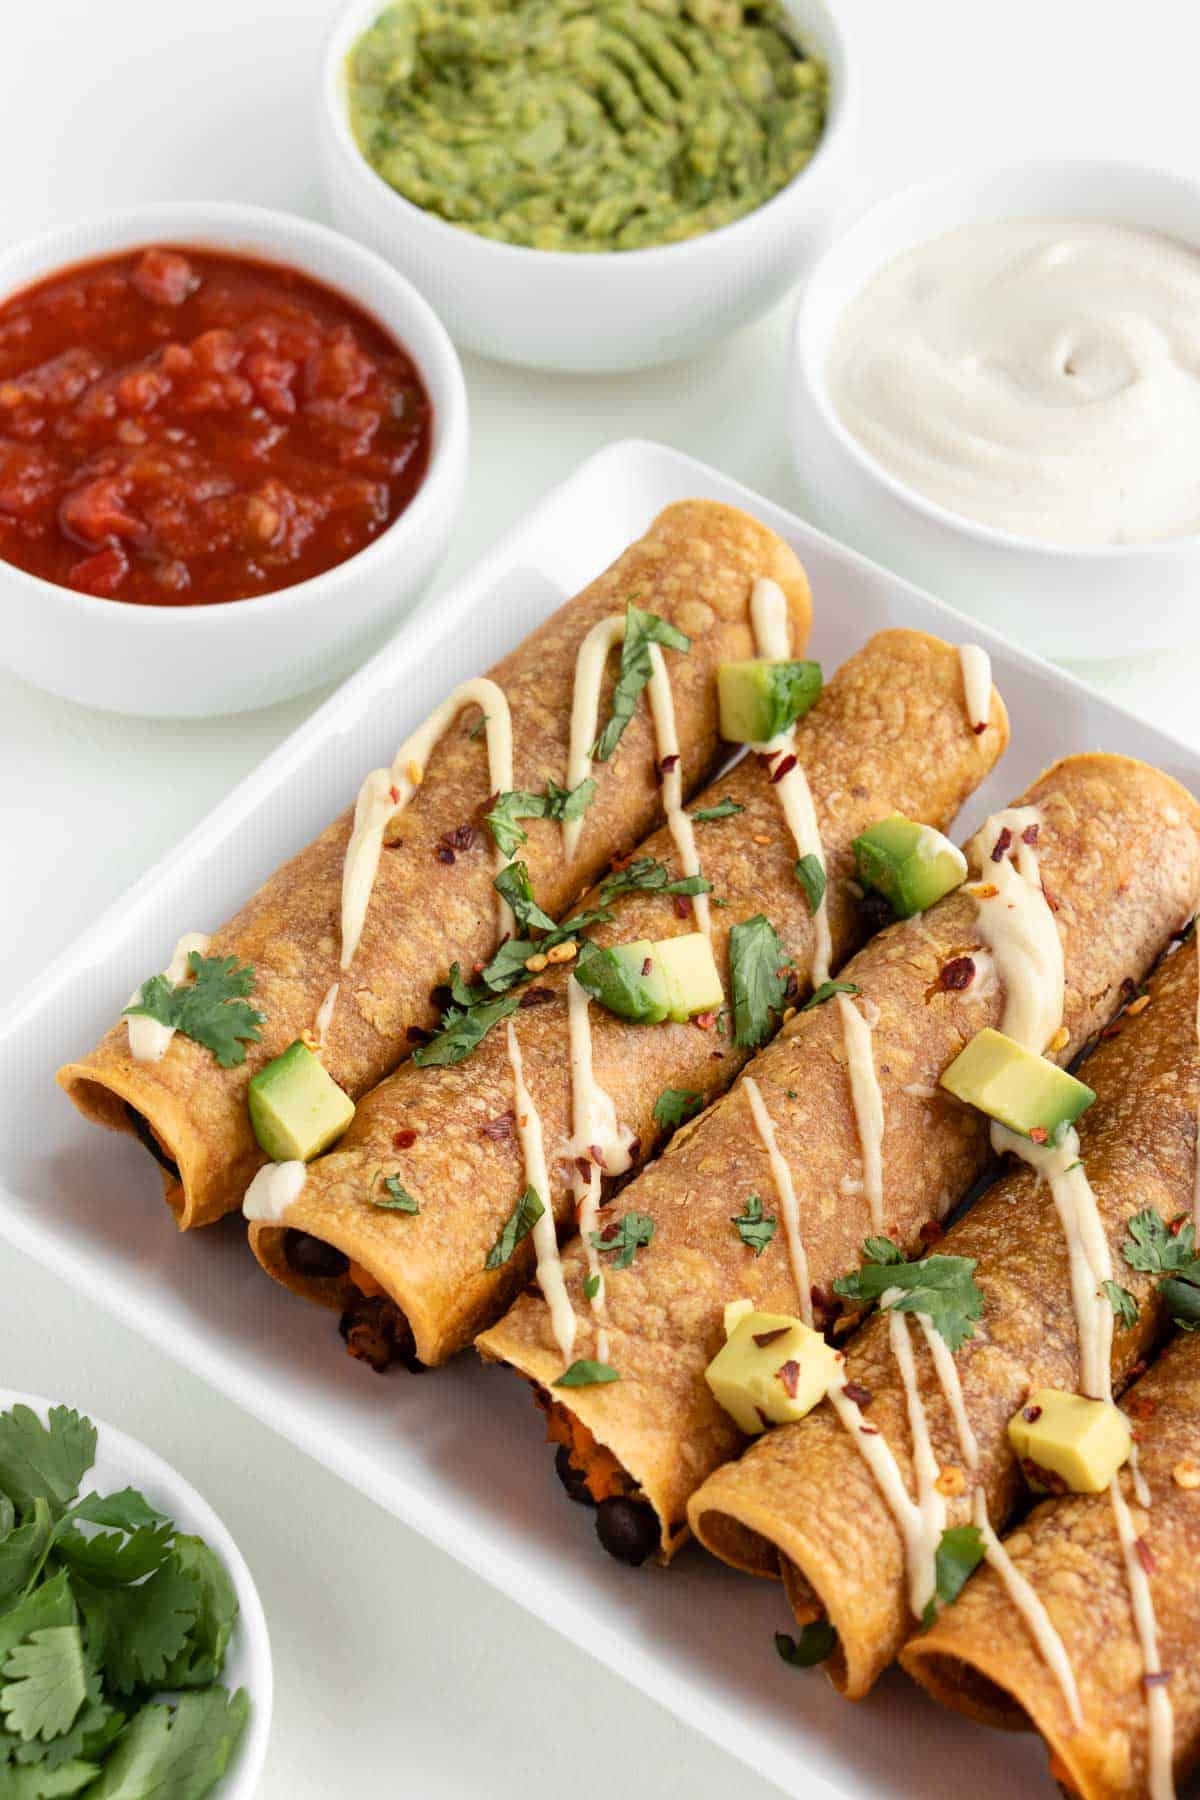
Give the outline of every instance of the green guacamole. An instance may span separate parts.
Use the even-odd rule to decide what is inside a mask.
[[[347,68],[351,124],[370,165],[403,197],[454,224],[517,246],[580,252],[635,249],[681,241],[722,227],[762,205],[806,165],[822,137],[827,89],[825,66],[803,50],[779,0],[744,5],[738,0],[402,0],[384,11],[353,48]]]

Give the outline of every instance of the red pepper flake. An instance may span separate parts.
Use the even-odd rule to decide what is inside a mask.
[[[689,916],[691,908],[688,897],[676,894],[673,898],[673,906],[676,917],[684,920]]]
[[[848,1382],[844,1385],[843,1392],[847,1399],[855,1403],[860,1409],[869,1406],[873,1397],[871,1390],[856,1382]]]
[[[752,1340],[755,1345],[761,1348],[766,1347],[786,1335],[790,1327],[784,1326],[752,1335]]]
[[[398,804],[400,797],[398,788],[394,785],[391,785],[388,790],[390,798],[394,804]]]
[[[441,836],[439,843],[446,848],[457,851],[468,850],[475,844],[478,834],[475,827],[469,824],[462,824]]]
[[[1033,1423],[1041,1417],[1043,1409],[1037,1405],[1031,1405],[1023,1409],[1023,1417],[1028,1422]]]
[[[406,1027],[406,1036],[409,1041],[415,1043],[425,1043],[430,1041],[432,1034],[428,1031],[416,1025]]]
[[[1169,1668],[1145,1673],[1142,1680],[1146,1688],[1151,1688],[1167,1685],[1172,1677],[1172,1672]]]
[[[679,754],[670,754],[655,764],[656,772],[656,779],[661,783],[662,777],[675,769],[680,760]]]
[[[715,1014],[711,1012],[707,1012],[696,1015],[693,1022],[698,1027],[703,1030],[713,1030],[715,1023]]]
[[[526,1009],[550,1002],[554,999],[553,989],[532,987],[524,993],[519,1003],[520,1009]]]
[[[1039,826],[1036,822],[1027,826],[1022,833],[1022,841],[1028,846],[1032,847],[1036,845],[1038,841],[1039,831]]]
[[[795,1399],[797,1394],[800,1372],[800,1365],[796,1360],[788,1359],[777,1372],[777,1377],[781,1382],[789,1398]]]
[[[999,863],[1010,848],[1013,840],[1013,835],[1010,828],[1004,826],[998,835],[991,853],[991,860],[995,863]]]
[[[623,872],[631,865],[634,859],[634,851],[629,853],[615,856],[611,859],[610,866],[611,871],[615,873]]]
[[[600,1235],[602,1240],[607,1243],[612,1241],[620,1235],[620,1227],[616,1221],[613,1221],[608,1224]]]
[[[879,1427],[870,1424],[864,1423],[859,1428],[861,1435],[879,1435]]]
[[[945,1235],[944,1228],[940,1222],[935,1220],[928,1220],[919,1227],[918,1236],[922,1243],[928,1245],[935,1242]]]
[[[1151,1575],[1156,1572],[1156,1562],[1149,1547],[1143,1538],[1137,1537],[1134,1541],[1134,1547],[1138,1560],[1146,1574]]]
[[[481,1124],[480,1131],[494,1141],[502,1141],[512,1136],[515,1123],[515,1113],[510,1110],[498,1116]]]
[[[1180,1213],[1172,1218],[1168,1223],[1168,1231],[1173,1236],[1178,1236],[1183,1227],[1188,1221],[1188,1215],[1185,1213]]]
[[[1031,1128],[1029,1134],[1031,1141],[1039,1145],[1044,1144],[1048,1141],[1048,1129],[1038,1126]]]
[[[1110,1040],[1119,1037],[1122,1033],[1123,1027],[1118,1023],[1112,1023],[1102,1029],[1099,1035],[1102,1040]]]
[[[581,1178],[586,1182],[590,1182],[594,1166],[589,1157],[579,1156],[574,1159],[574,1164]]]
[[[797,764],[798,759],[795,754],[787,754],[771,773],[771,783],[775,784],[782,780]]]
[[[410,1148],[417,1140],[417,1132],[410,1128],[405,1128],[396,1132],[393,1137],[393,1146],[398,1150]]]
[[[453,865],[456,861],[456,856],[454,850],[445,845],[440,845],[436,851],[437,860],[442,863],[448,865]]]
[[[952,958],[941,968],[935,988],[942,991],[962,991],[969,987],[975,976],[976,968],[973,958],[967,954]]]
[[[975,735],[981,735],[987,728],[987,722],[977,722],[972,728]]]
[[[589,1155],[593,1163],[602,1169],[606,1169],[606,1163],[602,1148],[599,1145],[593,1144],[588,1146]]]
[[[643,961],[641,972],[643,978],[648,977],[652,971],[653,963],[652,958],[648,956]]]
[[[1043,882],[1042,887],[1043,896],[1052,913],[1057,914],[1060,909],[1059,903],[1056,898]]]

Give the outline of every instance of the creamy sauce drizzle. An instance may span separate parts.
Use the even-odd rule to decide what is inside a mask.
[[[884,1103],[874,1064],[870,1026],[847,995],[839,994],[837,998],[847,1056],[847,1067],[862,1156],[864,1188],[870,1209],[872,1226],[877,1233],[882,1229],[884,1212],[883,1169]]]
[[[785,1233],[793,1276],[799,1299],[800,1315],[804,1323],[811,1327],[813,1322],[809,1265],[800,1227],[799,1207],[790,1168],[778,1147],[773,1124],[757,1082],[749,1076],[744,1076],[742,1082],[756,1129],[766,1152],[784,1220]]]
[[[1135,1626],[1142,1654],[1145,1676],[1162,1673],[1157,1638],[1157,1623],[1148,1576],[1137,1552],[1137,1533],[1120,1485],[1119,1471],[1110,1482],[1110,1498],[1125,1563]],[[1146,1689],[1148,1717],[1149,1781],[1150,1800],[1171,1800],[1175,1792],[1172,1769],[1174,1726],[1173,1709],[1167,1685],[1152,1685]]]
[[[535,1246],[537,1279],[550,1312],[551,1325],[565,1364],[570,1364],[578,1324],[566,1288],[550,1197],[550,1188],[540,1116],[525,1082],[520,1048],[513,1024],[510,1019],[506,1024],[508,1053],[513,1075],[515,1116],[527,1185],[533,1188],[542,1203],[543,1211],[532,1231]]]
[[[973,732],[980,735],[989,725],[992,681],[990,659],[986,651],[977,645],[965,644],[958,648],[963,679],[965,705],[968,722]]]
[[[506,696],[496,683],[483,676],[462,682],[401,745],[390,767],[373,770],[363,781],[356,800],[353,827],[343,866],[341,917],[341,970],[349,970],[360,942],[387,826],[407,807],[424,776],[425,766],[438,742],[464,707],[475,703],[484,709],[490,791],[510,791],[513,787],[513,737],[511,713]],[[497,895],[498,936],[513,931],[513,917],[505,901]],[[495,865],[498,873],[510,859],[498,853]]]
[[[903,1538],[910,1589],[910,1604],[915,1615],[920,1617],[934,1592],[928,1577],[937,1545],[936,1537],[931,1546],[929,1522],[919,1506],[915,1504],[908,1493],[892,1450],[878,1427],[868,1424],[858,1404],[847,1395],[844,1384],[831,1386],[828,1396],[842,1422],[869,1468]]]
[[[1035,1053],[1041,1055],[1062,1022],[1065,988],[1063,949],[1054,916],[1044,896],[1036,847],[1025,836],[1043,823],[1035,807],[1017,807],[990,816],[970,846],[972,859],[981,871],[977,887],[970,889],[976,902],[978,925],[990,952],[1006,996],[1001,1030]],[[1011,834],[1011,846],[996,862],[991,857],[1005,830]]]
[[[596,1356],[606,1362],[609,1355],[604,1278],[598,1253],[590,1238],[599,1225],[603,1173],[620,1174],[632,1167],[630,1132],[618,1124],[614,1102],[594,1076],[590,1017],[590,996],[572,974],[568,979],[568,1023],[573,1114],[573,1136],[566,1149],[572,1160],[572,1190],[590,1275],[598,1284],[590,1302],[596,1326]],[[594,1147],[603,1156],[603,1171],[591,1155]],[[583,1174],[579,1162],[586,1161],[588,1174]]]
[[[302,1161],[294,1160],[281,1163],[269,1163],[257,1172],[246,1192],[243,1203],[243,1213],[247,1220],[277,1224],[281,1223],[287,1210],[304,1188],[307,1177],[307,1165]]]
[[[175,1033],[175,1029],[147,1016],[126,1018],[129,1051],[135,1060],[143,1062],[159,1062],[164,1058]],[[189,933],[180,938],[164,973],[171,985],[179,985],[189,973],[188,958],[192,951],[204,956],[211,942],[210,935],[202,933]],[[130,1006],[141,1004],[144,988],[140,983],[128,1002]]]
[[[1025,1622],[1045,1663],[1060,1685],[1074,1727],[1082,1728],[1083,1719],[1074,1672],[1064,1644],[1035,1590],[1014,1564],[991,1526],[982,1489],[975,1489],[973,1521],[979,1530],[988,1562],[995,1570],[1015,1607]]]
[[[313,1027],[318,1052],[323,1049],[333,1016],[339,993],[340,983],[334,982],[329,987],[318,1010]]]

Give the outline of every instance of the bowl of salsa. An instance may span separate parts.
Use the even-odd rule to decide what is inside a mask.
[[[462,497],[468,444],[462,371],[443,327],[415,290],[379,257],[331,231],[285,214],[241,206],[183,204],[140,208],[75,226],[0,256],[0,658],[32,682],[84,703],[155,716],[232,711],[269,703],[346,672],[431,579],[446,550]]]

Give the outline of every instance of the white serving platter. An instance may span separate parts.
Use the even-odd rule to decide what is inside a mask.
[[[480,672],[632,541],[666,503],[701,495],[750,509],[797,547],[812,581],[816,617],[810,653],[832,669],[877,629],[902,624],[986,645],[1013,723],[1009,753],[963,815],[969,828],[1062,753],[1102,748],[1146,758],[1200,791],[1200,759],[1184,746],[701,463],[653,444],[628,440],[592,456],[449,592],[421,606],[393,640],[17,1000],[0,1021],[0,1234],[626,1678],[794,1796],[894,1796],[908,1800],[962,1792],[966,1770],[974,1800],[1001,1800],[1031,1783],[1051,1793],[1043,1755],[1032,1741],[988,1732],[939,1712],[894,1672],[867,1703],[852,1709],[819,1676],[792,1671],[775,1656],[771,1633],[790,1622],[780,1589],[726,1571],[693,1546],[670,1571],[627,1571],[599,1552],[586,1512],[568,1501],[554,1477],[539,1418],[520,1381],[467,1360],[435,1375],[377,1377],[345,1356],[333,1324],[265,1279],[242,1245],[240,1220],[183,1238],[173,1229],[151,1161],[132,1141],[85,1126],[53,1083],[55,1066],[95,1041],[148,970],[162,965],[181,931],[215,927],[266,875],[340,812],[360,782],[459,678]]]

